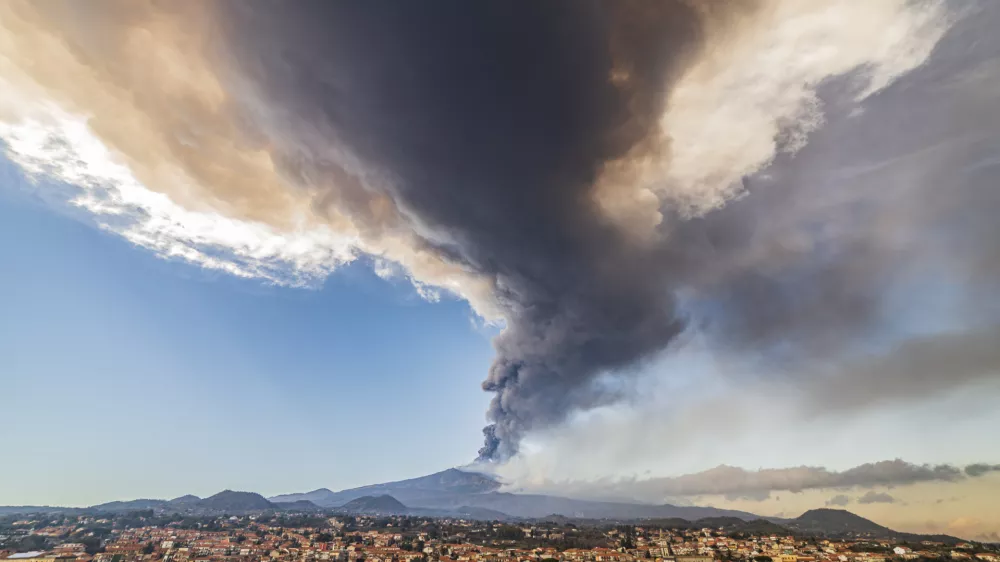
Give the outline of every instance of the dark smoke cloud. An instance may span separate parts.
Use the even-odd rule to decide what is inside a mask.
[[[704,52],[713,52],[708,29],[741,24],[757,5],[697,11],[688,2],[571,2],[297,3],[294,10],[266,2],[221,2],[217,8],[232,92],[257,102],[255,119],[265,121],[283,174],[322,192],[316,207],[350,214],[364,230],[412,232],[417,247],[486,280],[507,327],[494,341],[497,355],[482,388],[494,394],[480,457],[489,461],[512,456],[525,432],[563,421],[569,413],[620,400],[623,386],[603,375],[627,372],[670,345],[685,329],[703,330],[720,351],[765,359],[775,372],[794,373],[819,360],[844,361],[877,336],[895,335],[889,308],[897,288],[914,278],[957,283],[974,303],[995,294],[1000,250],[992,141],[1000,126],[976,70],[1000,51],[985,22],[998,20],[998,9],[986,7],[980,18],[966,18],[942,43],[930,62],[864,105],[865,118],[854,118],[857,75],[825,81],[819,95],[832,118],[795,157],[778,156],[766,173],[744,178],[746,196],[697,219],[664,202],[654,243],[636,241],[600,209],[592,196],[605,165],[656,142],[654,131],[677,76]],[[1000,312],[980,305],[969,322],[989,333]],[[365,165],[352,169],[330,154],[334,147]],[[990,373],[996,365],[991,355],[975,372]],[[359,170],[377,170],[378,178],[366,177]],[[929,376],[948,384],[944,371]]]
[[[994,465],[978,463],[976,464],[972,464],[965,467],[965,473],[971,477],[978,477],[988,473],[1000,471],[1000,465]]]
[[[336,258],[346,261],[363,252],[400,265],[415,282],[452,290],[506,323],[483,388],[494,394],[480,457],[495,460],[514,455],[525,432],[561,423],[571,413],[618,401],[630,391],[628,376],[684,333],[699,333],[717,355],[822,391],[823,407],[848,408],[942,392],[997,375],[1000,272],[998,67],[1000,4],[984,1],[947,4],[953,13],[940,13],[935,2],[619,0],[360,2],[238,0],[180,3],[52,1],[2,3],[3,57],[70,109],[87,115],[95,136],[122,155],[141,182],[183,204],[286,230],[322,226],[353,241]],[[769,487],[730,491],[758,496]],[[948,304],[927,302],[946,293]]]
[[[684,2],[572,2],[438,2],[418,5],[387,2],[297,4],[294,11],[264,3],[236,2],[224,7],[238,65],[288,110],[296,138],[333,135],[370,165],[388,172],[395,179],[386,190],[401,209],[424,229],[423,245],[489,279],[506,318],[506,330],[494,341],[497,357],[482,388],[496,394],[488,415],[495,425],[487,429],[482,458],[502,458],[514,453],[521,435],[532,427],[561,421],[569,411],[610,402],[617,396],[597,380],[600,373],[625,367],[664,348],[685,326],[664,277],[670,267],[629,242],[599,214],[588,196],[601,164],[624,153],[643,138],[662,108],[663,90],[685,56],[698,46],[699,20]],[[287,157],[286,165],[299,177],[331,173],[311,148],[298,146],[300,158]],[[338,202],[359,197],[341,192],[334,197]],[[628,74],[622,81],[610,79],[617,69]]]

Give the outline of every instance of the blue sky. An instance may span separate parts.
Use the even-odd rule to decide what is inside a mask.
[[[0,414],[0,440],[17,461],[0,466],[0,504],[39,503],[84,504],[119,498],[213,493],[227,487],[274,493],[326,486],[338,488],[421,474],[469,461],[481,440],[480,429],[488,396],[477,387],[492,354],[488,333],[475,325],[467,305],[454,299],[432,304],[418,297],[409,283],[381,280],[364,261],[345,267],[316,290],[273,287],[158,258],[120,238],[43,205],[8,173],[0,190],[0,291],[4,301],[0,333],[0,370],[7,400]]]

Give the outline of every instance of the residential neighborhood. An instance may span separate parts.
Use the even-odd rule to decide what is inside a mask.
[[[259,514],[204,517],[157,517],[151,511],[109,515],[18,516],[0,522],[0,559],[21,562],[512,562],[710,562],[737,561],[760,562],[889,562],[941,560],[1000,562],[1000,545],[968,542],[949,544],[929,540],[916,543],[890,540],[835,539],[802,535],[737,532],[727,532],[722,528],[681,528],[664,526],[652,521],[648,525],[582,524],[560,521],[507,522],[376,515]]]

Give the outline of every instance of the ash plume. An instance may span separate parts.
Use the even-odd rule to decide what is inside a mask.
[[[755,2],[728,8],[679,1],[610,3],[576,2],[532,4],[441,2],[419,7],[375,2],[363,6],[314,3],[283,11],[262,3],[223,3],[219,7],[231,67],[250,79],[255,95],[280,105],[281,134],[276,152],[284,173],[307,184],[314,178],[340,178],[322,189],[316,206],[347,211],[366,230],[408,232],[410,246],[482,279],[505,328],[493,342],[497,355],[482,386],[493,394],[480,460],[503,460],[513,455],[526,432],[562,422],[569,413],[616,402],[626,391],[618,377],[668,347],[687,327],[690,314],[682,311],[677,296],[690,287],[712,290],[708,298],[724,305],[719,342],[745,331],[772,337],[758,309],[793,316],[787,296],[758,271],[732,265],[760,217],[773,211],[748,205],[712,211],[748,191],[746,177],[768,165],[780,150],[796,151],[822,120],[815,88],[829,77],[864,69],[865,97],[921,63],[937,38],[932,8],[919,11],[899,2],[869,11],[830,4],[847,16],[899,22],[921,40],[878,38],[805,68],[751,67],[794,55],[795,45],[773,54],[760,38],[776,28],[786,35],[821,12],[778,2]],[[811,262],[815,283],[804,299],[814,315],[841,310],[803,333],[844,333],[865,322],[866,294],[850,292],[851,267]],[[385,182],[347,181],[340,162],[317,151],[317,147],[343,146],[366,169],[379,171]],[[728,90],[743,83],[764,97],[745,107]],[[849,262],[864,270],[869,255],[862,240]],[[373,199],[391,202],[382,217],[372,217]],[[841,32],[834,40],[855,44],[861,31]],[[734,134],[745,144],[734,151],[720,150]],[[775,327],[773,339],[796,332],[799,327]],[[717,123],[728,112],[748,122]]]
[[[163,239],[163,220],[145,221],[141,231],[125,231],[137,243],[225,268],[215,253],[188,250],[231,245],[246,262],[233,271],[251,277],[288,263],[324,274],[362,253],[399,266],[424,296],[444,290],[467,300],[480,316],[504,324],[483,389],[493,394],[480,459],[501,461],[515,454],[525,433],[562,423],[570,414],[616,402],[629,393],[628,376],[687,332],[703,334],[720,353],[744,356],[792,379],[814,363],[846,364],[874,341],[909,352],[907,331],[886,319],[922,311],[897,301],[900,287],[934,281],[961,288],[949,311],[962,318],[957,329],[984,351],[1000,317],[994,302],[1000,252],[994,167],[996,59],[1000,46],[990,31],[1000,12],[993,4],[910,0],[716,3],[673,0],[510,2],[297,2],[292,5],[252,0],[167,4],[132,2],[12,2],[0,6],[5,92],[21,92],[15,103],[0,97],[0,119],[43,91],[62,106],[87,116],[88,125],[147,188],[189,207],[252,223],[256,246],[175,228]],[[993,354],[982,352],[963,380],[994,372]],[[952,384],[944,372],[919,374],[929,390]],[[274,251],[290,238],[298,253]]]
[[[1000,471],[1000,465],[993,465],[982,463],[975,464],[972,464],[965,467],[965,472],[968,476],[975,477],[981,476],[988,473]]]
[[[684,327],[666,280],[669,264],[656,261],[605,218],[589,196],[604,162],[620,157],[645,138],[660,112],[669,81],[698,48],[702,17],[683,2],[601,4],[576,1],[534,4],[442,2],[417,6],[372,2],[363,6],[317,3],[270,15],[268,5],[228,4],[225,20],[236,41],[232,52],[243,68],[261,64],[268,96],[294,108],[295,130],[330,130],[365,163],[393,175],[385,191],[402,213],[421,227],[420,246],[487,279],[507,325],[494,343],[498,355],[482,388],[496,394],[487,416],[496,424],[487,429],[481,459],[505,458],[515,452],[521,436],[533,427],[558,422],[570,411],[612,401],[616,394],[598,384],[597,376],[662,350]],[[306,159],[286,157],[285,164],[298,176],[323,175],[313,155]]]

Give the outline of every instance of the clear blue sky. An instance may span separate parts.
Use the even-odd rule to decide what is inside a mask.
[[[383,281],[361,262],[337,272],[318,290],[270,287],[159,258],[66,213],[55,212],[18,185],[18,176],[5,161],[0,192],[0,387],[5,400],[0,412],[0,436],[5,460],[0,463],[0,505],[51,503],[78,505],[123,498],[210,494],[225,488],[254,490],[266,494],[326,487],[340,488],[426,473],[470,461],[481,442],[480,429],[488,396],[478,388],[492,355],[488,334],[474,325],[467,305],[457,300],[431,304],[419,298],[408,283]]]

